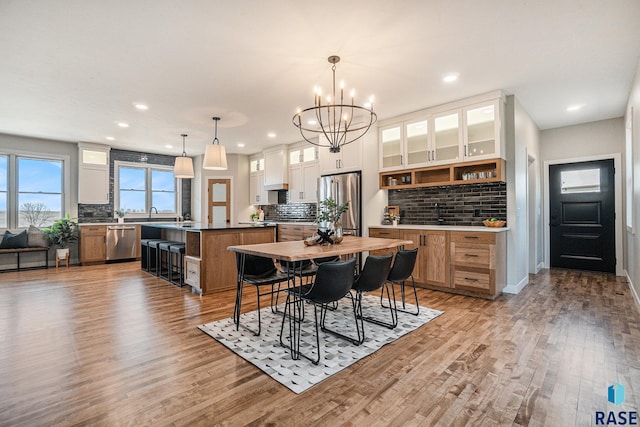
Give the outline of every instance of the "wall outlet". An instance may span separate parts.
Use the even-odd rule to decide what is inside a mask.
[[[474,209],[474,217],[480,217],[480,209]]]

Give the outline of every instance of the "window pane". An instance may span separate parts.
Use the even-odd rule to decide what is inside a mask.
[[[134,190],[145,191],[146,183],[146,176],[145,169],[143,168],[119,167],[119,186],[120,190]]]
[[[62,194],[18,193],[19,218],[18,227],[25,227],[29,225],[39,226],[47,226],[52,224],[54,220],[61,218],[63,216],[62,201]]]
[[[172,192],[175,191],[175,179],[172,171],[156,170],[152,170],[152,191],[168,191]]]
[[[315,159],[315,147],[308,147],[303,150],[303,161],[305,162],[314,161]]]
[[[561,178],[562,184],[561,191],[563,193],[572,193],[595,192],[600,192],[600,169],[589,169],[587,170],[561,171]]]
[[[145,201],[146,199],[144,191],[126,190],[120,190],[119,207],[127,212],[134,213],[142,213],[146,212],[145,205]]]
[[[159,213],[173,213],[176,211],[175,204],[175,192],[157,192],[153,191],[152,194],[152,206],[156,207]]]
[[[7,227],[7,185],[8,163],[8,156],[0,156],[0,227],[5,228]]]
[[[56,160],[37,159],[17,157],[18,167],[18,192],[24,192],[62,193],[62,161]]]

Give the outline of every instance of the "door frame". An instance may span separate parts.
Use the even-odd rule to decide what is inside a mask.
[[[228,181],[229,184],[227,189],[228,201],[228,216],[229,214],[228,223],[231,224],[235,224],[232,218],[233,212],[233,205],[232,201],[233,195],[233,181],[231,177],[208,177],[206,181],[206,185],[205,194],[206,194],[205,213],[207,221],[211,221],[210,214],[210,205],[211,195],[209,191],[212,183],[211,181],[219,181],[221,180]]]
[[[624,276],[623,260],[622,227],[623,214],[622,207],[622,174],[621,153],[608,154],[544,161],[543,185],[544,187],[543,201],[544,205],[544,217],[543,221],[544,237],[544,262],[546,268],[550,268],[550,228],[549,224],[550,220],[549,209],[549,166],[557,164],[586,162],[587,161],[613,159],[615,172],[614,178],[615,192],[614,190],[615,222],[615,238],[616,276]]]

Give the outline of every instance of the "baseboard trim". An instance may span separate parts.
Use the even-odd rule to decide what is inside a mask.
[[[631,279],[627,270],[624,270],[624,274],[626,277],[630,290],[639,309],[640,309],[640,299],[634,287]]]
[[[540,262],[536,267],[536,271],[535,274],[538,274],[541,270],[545,268],[544,266],[544,262]]]
[[[520,293],[520,292],[529,282],[529,276],[527,275],[518,283],[514,285],[510,285],[506,286],[503,290],[503,293],[516,294]]]

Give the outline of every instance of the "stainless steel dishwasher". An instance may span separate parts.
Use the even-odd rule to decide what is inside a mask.
[[[136,234],[137,234],[135,225],[112,225],[107,226],[106,241],[106,257],[107,261],[114,260],[128,259],[136,257]]]

